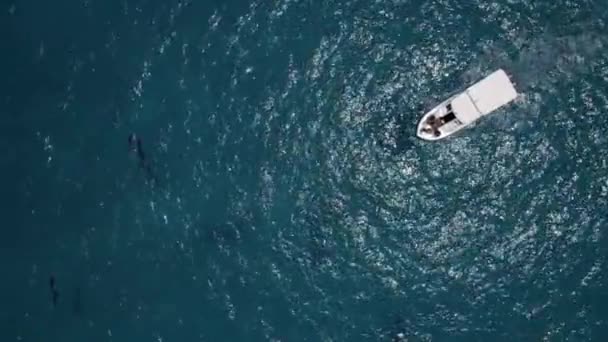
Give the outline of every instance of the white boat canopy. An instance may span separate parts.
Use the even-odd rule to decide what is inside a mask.
[[[505,72],[501,68],[479,82],[473,85],[454,98],[451,103],[455,116],[465,125],[472,122],[506,104],[517,98],[517,93],[513,85]]]

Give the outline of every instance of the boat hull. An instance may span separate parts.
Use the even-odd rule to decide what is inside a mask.
[[[452,96],[425,113],[418,123],[417,128],[417,136],[423,140],[432,141],[444,139],[469,126],[481,118],[495,111],[511,102],[517,97],[517,93],[507,74],[501,69],[499,69],[478,82],[474,84],[462,92]]]

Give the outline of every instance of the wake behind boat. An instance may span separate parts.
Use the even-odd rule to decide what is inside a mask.
[[[461,92],[449,98],[426,113],[421,119],[418,124],[417,131],[417,136],[422,139],[432,141],[443,139],[468,126],[482,117],[511,102],[517,97],[517,93],[512,83],[504,70],[498,69],[490,75]]]

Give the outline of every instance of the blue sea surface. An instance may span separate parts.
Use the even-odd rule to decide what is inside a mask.
[[[238,0],[225,1],[165,0],[61,0],[55,1],[7,0],[0,2],[0,166],[1,211],[0,264],[0,341],[148,341],[152,342],[243,341],[605,341],[608,334],[608,2],[601,0],[376,0]],[[498,68],[505,68],[517,86],[518,100],[448,139],[431,144],[415,138],[415,125],[425,110]],[[128,142],[131,134],[142,143],[140,149]]]

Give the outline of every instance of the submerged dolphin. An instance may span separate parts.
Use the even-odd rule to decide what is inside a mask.
[[[55,307],[56,306],[58,302],[59,294],[58,290],[56,289],[55,282],[55,278],[52,274],[49,279],[49,286],[51,291],[53,307]]]
[[[149,161],[146,157],[142,145],[141,138],[137,137],[135,133],[131,133],[128,138],[129,146],[132,153],[136,154],[140,168],[143,169],[146,174],[148,180],[153,182],[155,184],[157,183],[157,179],[154,175],[151,165]]]

